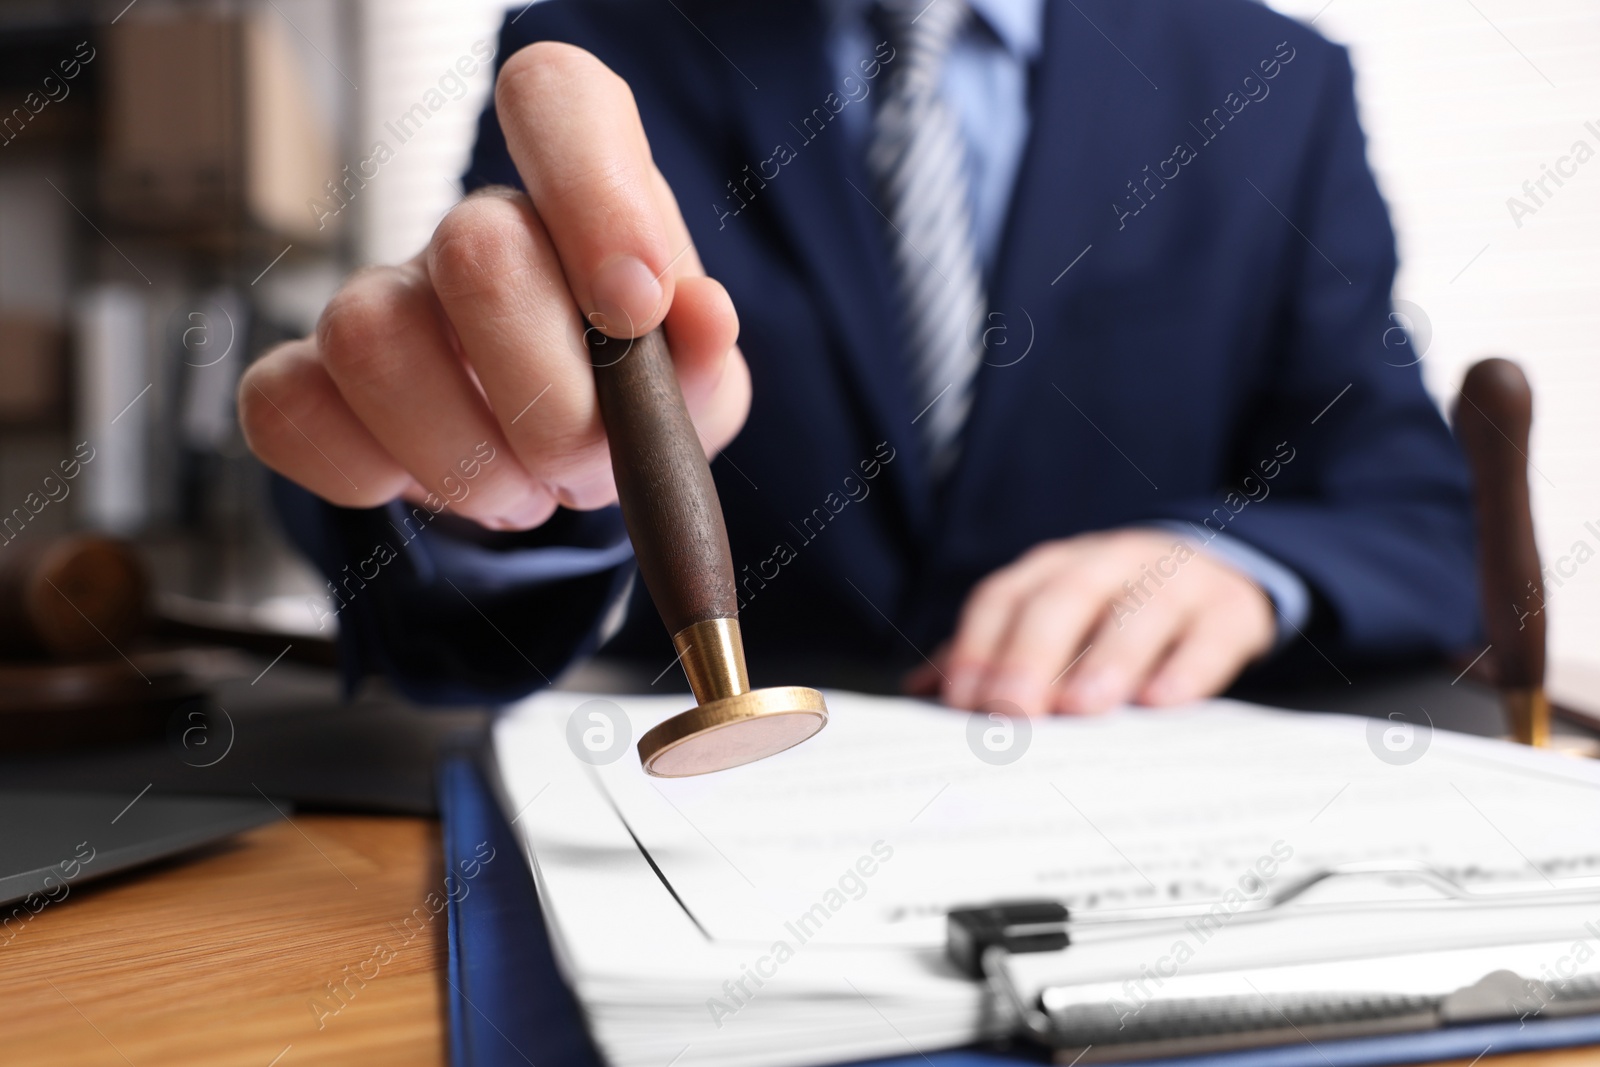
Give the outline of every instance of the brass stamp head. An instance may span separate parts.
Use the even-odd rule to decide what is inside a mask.
[[[750,690],[738,622],[736,618],[719,618],[693,624],[674,635],[674,643],[699,706],[661,722],[642,736],[637,747],[644,770],[655,777],[686,777],[728,769],[771,756],[807,740],[826,726],[828,715],[822,695],[814,689],[793,686]]]

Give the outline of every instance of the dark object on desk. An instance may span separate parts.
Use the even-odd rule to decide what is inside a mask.
[[[80,883],[180,853],[283,817],[282,809],[262,796],[250,800],[204,797],[128,796],[104,793],[0,792],[0,904],[22,901],[4,921],[7,933],[49,904],[63,899]]]
[[[167,595],[145,608],[147,583],[140,558],[127,546],[97,537],[15,543],[0,560],[6,592],[0,599],[0,627],[8,635],[0,646],[0,779],[9,789],[125,790],[129,798],[153,783],[155,793],[231,794],[259,801],[257,787],[312,808],[426,814],[433,812],[433,769],[442,751],[481,744],[488,719],[480,709],[420,711],[394,698],[370,693],[352,702],[342,699],[338,679],[330,670],[307,671],[294,663],[331,664],[334,646],[327,639],[264,630],[242,610]],[[50,659],[43,650],[64,645],[47,635],[62,631],[49,612],[92,620],[100,629],[86,655]],[[263,657],[240,677],[195,646],[239,647]]]
[[[282,653],[285,660],[321,667],[338,666],[337,642],[329,637],[262,627],[247,607],[162,591],[156,598],[152,636],[163,643],[227,647],[271,657]]]
[[[105,657],[143,633],[148,623],[149,582],[141,562],[125,544],[103,537],[81,536],[52,540],[23,541],[11,547],[0,562],[0,655],[8,659],[49,657],[66,658]]]
[[[6,789],[116,792],[130,798],[153,782],[152,795],[231,796],[259,800],[258,789],[293,802],[298,811],[388,813],[429,816],[435,812],[435,769],[444,753],[475,750],[485,744],[490,714],[480,707],[418,708],[374,686],[348,699],[335,672],[291,664],[287,658],[263,673],[272,657],[260,657],[245,674],[211,680],[204,698],[178,704],[160,724],[155,736],[131,744],[88,746],[83,742],[56,751],[0,752],[0,781]]]
[[[54,663],[0,663],[0,752],[46,750],[122,744],[159,737],[171,712],[184,702],[200,697],[201,685],[170,653],[134,653],[129,657]]]
[[[1465,376],[1454,412],[1454,431],[1472,469],[1481,597],[1491,674],[1502,695],[1514,737],[1525,744],[1548,746],[1550,712],[1544,690],[1545,628],[1543,585],[1529,498],[1527,449],[1532,418],[1532,392],[1522,370],[1510,360],[1494,358],[1475,363]]]
[[[169,595],[152,604],[151,583],[142,560],[129,545],[102,536],[76,535],[18,542],[0,560],[0,751],[30,751],[124,744],[159,738],[176,709],[203,696],[203,684],[191,674],[174,646],[219,645],[326,666],[336,661],[331,640],[261,630],[232,608]]]
[[[795,686],[751,690],[746,670],[731,552],[721,507],[701,441],[685,409],[662,328],[634,340],[613,339],[591,327],[587,339],[622,512],[642,577],[670,634],[699,706],[656,725],[639,740],[638,751],[646,772],[660,777],[681,777],[717,771],[756,761],[801,743],[825,727],[828,713],[819,691]]]
[[[172,707],[199,694],[199,686],[172,656],[140,651],[134,646],[149,628],[149,581],[141,561],[127,545],[101,536],[75,536],[60,539],[23,541],[11,547],[0,564],[0,750],[32,750],[128,742],[159,735]]]

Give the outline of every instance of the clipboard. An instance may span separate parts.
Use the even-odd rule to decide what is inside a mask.
[[[969,977],[987,984],[994,1007],[1016,1032],[1054,1050],[1056,1061],[1093,1064],[1258,1048],[1461,1029],[1480,1025],[1526,1027],[1529,1020],[1600,1019],[1600,969],[1578,966],[1563,978],[1550,971],[1547,954],[1571,945],[1571,938],[1434,947],[1396,946],[1382,952],[1235,961],[1231,966],[1184,975],[1179,967],[1146,973],[1118,990],[1113,983],[1060,979],[1076,934],[1097,932],[1123,938],[1174,933],[1173,921],[1202,915],[1205,905],[1183,904],[1094,912],[1076,919],[1058,902],[1034,900],[954,910],[948,914],[947,956]],[[1231,920],[1277,943],[1304,932],[1286,905],[1318,884],[1359,877],[1411,878],[1441,890],[1451,901],[1390,904],[1374,901],[1334,908],[1335,921],[1371,924],[1385,911],[1412,926],[1451,905],[1469,908],[1467,914],[1482,923],[1498,908],[1595,902],[1592,890],[1482,893],[1423,865],[1361,862],[1320,870],[1253,900]],[[1032,977],[1015,973],[1019,962]]]
[[[467,891],[447,907],[450,1055],[454,1067],[605,1067],[585,1028],[580,1007],[559,975],[525,855],[475,759],[454,755],[439,764],[438,785],[445,869],[456,872],[477,859],[480,866]],[[1372,1067],[1600,1043],[1600,1014],[1574,1017],[1488,1023],[1382,1036],[1297,1042],[1264,1048],[1122,1061],[1124,1067]],[[908,1049],[905,1057],[872,1061],[855,1067],[1002,1067],[1049,1061],[1036,1049],[1025,1046],[1012,1053],[973,1048],[922,1053]],[[494,849],[494,861],[482,864],[483,846]]]

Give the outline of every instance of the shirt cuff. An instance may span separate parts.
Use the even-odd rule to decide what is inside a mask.
[[[1184,535],[1194,546],[1241,573],[1260,587],[1272,601],[1275,609],[1277,634],[1274,648],[1282,647],[1288,640],[1302,631],[1310,616],[1311,598],[1309,587],[1298,574],[1267,554],[1232,535],[1222,532],[1212,533],[1209,538],[1199,536],[1193,524],[1175,520],[1161,520],[1152,524]]]

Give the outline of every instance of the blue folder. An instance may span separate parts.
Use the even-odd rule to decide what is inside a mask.
[[[531,874],[518,843],[475,761],[455,756],[440,764],[439,785],[445,866],[454,888],[448,912],[448,979],[452,991],[448,1013],[453,1067],[604,1067],[585,1028],[577,1002],[558,975]],[[1403,1035],[1329,1040],[1244,1051],[1142,1060],[1121,1067],[1372,1067],[1600,1043],[1600,1015],[1452,1027]],[[1045,1061],[1039,1052],[1009,1054],[971,1049],[912,1054],[856,1067],[1013,1067],[1020,1063]]]

